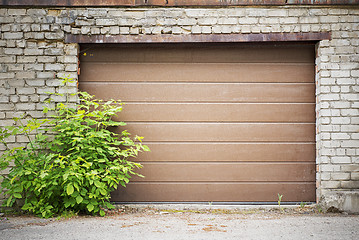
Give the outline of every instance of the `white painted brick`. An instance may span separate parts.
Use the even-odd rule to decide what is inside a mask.
[[[346,150],[341,148],[337,148],[335,152],[336,152],[336,155],[341,156],[345,156],[346,154]]]
[[[342,116],[358,116],[359,114],[359,109],[341,109],[340,111]]]
[[[205,15],[205,11],[200,9],[185,9],[185,14],[189,17],[198,17],[203,16]]]
[[[226,24],[231,25],[231,24],[233,25],[238,23],[238,19],[236,18],[220,18],[217,20],[218,24]]]
[[[24,69],[24,64],[9,64],[5,65],[7,66],[9,71],[23,71]]]
[[[359,124],[359,117],[351,117],[351,124]]]
[[[354,149],[345,149],[346,155],[349,156],[355,156],[356,154],[356,150]]]
[[[6,72],[4,73],[0,72],[0,79],[7,79],[14,78],[15,77],[15,73],[13,72]]]
[[[268,16],[271,17],[284,17],[288,16],[288,11],[283,9],[279,10],[274,9],[270,9],[269,11],[268,9]]]
[[[35,103],[17,103],[16,105],[16,109],[19,110],[35,110],[35,105],[36,107]]]
[[[26,15],[26,9],[8,9],[8,14],[11,15],[19,16],[22,15]]]
[[[105,26],[110,26],[117,25],[117,21],[114,19],[96,19],[96,25]]]
[[[320,115],[323,116],[340,116],[340,110],[334,109],[325,109],[324,111],[324,109],[320,111]]]
[[[258,18],[244,17],[243,18],[239,18],[238,20],[239,24],[246,25],[254,24],[258,24]]]
[[[246,16],[253,17],[266,17],[268,14],[268,9],[262,9],[252,8],[248,8],[247,10],[246,8],[245,14]]]
[[[131,27],[130,30],[130,34],[133,35],[138,35],[139,33],[139,28],[135,27]]]
[[[331,173],[331,179],[334,180],[350,180],[350,173]]]
[[[199,26],[192,26],[192,31],[190,31],[194,34],[200,34],[201,32],[201,27]]]
[[[322,101],[326,101],[330,100],[328,101],[338,100],[340,99],[340,95],[338,94],[322,94],[321,93],[320,98]]]
[[[342,147],[354,147],[358,148],[359,146],[359,141],[357,140],[343,140],[340,145]]]
[[[336,189],[340,187],[340,183],[342,182],[339,181],[322,181],[321,183],[321,187],[323,188]]]
[[[334,141],[335,140],[350,139],[350,135],[346,133],[331,133],[331,137]]]
[[[43,79],[53,78],[55,77],[55,73],[53,72],[37,72],[36,74],[37,76],[35,77]]]
[[[196,25],[198,23],[199,24],[209,24],[206,22],[214,21],[213,19],[215,18],[211,18],[208,20],[205,19],[207,18],[202,19],[199,19],[197,23],[197,21],[197,19],[193,18],[187,18],[183,19],[178,19],[178,25]],[[200,21],[201,20],[201,23]]]
[[[87,35],[86,34],[90,33],[91,30],[89,26],[82,26],[81,29],[81,34]]]
[[[359,172],[352,172],[351,175],[350,179],[353,180],[359,180]]]
[[[341,125],[340,127],[342,132],[354,132],[359,131],[359,125],[355,126],[357,125]]]
[[[350,103],[346,101],[333,101],[329,103],[331,108],[341,109],[344,108],[350,108]]]
[[[120,27],[120,34],[129,34],[129,27]]]
[[[359,77],[359,70],[352,70],[351,72],[351,76],[354,77]]]
[[[359,99],[359,94],[341,94],[340,97],[341,100],[358,101]]]
[[[115,34],[115,35],[120,33],[120,30],[118,26],[117,26],[110,27],[110,31],[109,29],[110,34]]]
[[[48,71],[60,71],[64,70],[64,65],[62,64],[53,64],[49,63],[51,64],[45,64],[45,70]]]
[[[24,55],[41,55],[45,52],[44,51],[43,49],[37,49],[25,48],[24,53]]]
[[[21,32],[7,32],[3,33],[3,39],[22,39],[24,34]]]
[[[342,181],[341,184],[341,188],[348,189],[359,189],[359,181]]]
[[[338,140],[332,140],[328,141],[326,140],[324,141],[325,140],[321,141],[322,146],[326,148],[334,148],[339,147],[341,146],[341,142]]]
[[[356,83],[355,78],[338,78],[336,82],[338,83],[336,84],[343,85],[351,85]]]
[[[332,77],[341,78],[346,78],[350,77],[350,71],[348,70],[333,70],[332,72],[331,70],[331,75]]]
[[[334,124],[350,124],[351,120],[351,118],[349,117],[332,117],[331,119],[331,123]]]
[[[35,72],[16,72],[16,78],[21,79],[31,79],[35,78],[35,74],[36,76]]]

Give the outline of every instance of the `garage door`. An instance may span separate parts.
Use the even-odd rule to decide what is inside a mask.
[[[299,45],[203,44],[120,44],[116,45],[82,45],[81,63],[80,88],[102,99],[120,99],[126,103],[119,118],[129,124],[125,127],[133,134],[144,136],[144,140],[152,152],[143,154],[136,160],[145,166],[141,171],[145,178],[135,177],[126,189],[121,188],[113,193],[112,200],[120,202],[272,202],[278,199],[277,194],[283,194],[283,201],[315,201],[315,115],[314,46],[309,44]]]

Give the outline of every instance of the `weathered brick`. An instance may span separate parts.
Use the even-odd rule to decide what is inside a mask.
[[[37,57],[31,56],[19,56],[15,59],[17,59],[17,63],[32,63],[36,62]]]
[[[53,72],[38,72],[36,77],[38,78],[45,79],[53,78],[55,77],[55,73]]]
[[[321,183],[321,187],[323,188],[336,189],[340,187],[340,183],[342,182],[339,181],[322,181]]]
[[[26,9],[8,9],[8,14],[11,15],[19,16],[22,15],[26,15]]]
[[[48,63],[50,64],[45,64],[45,71],[60,71],[64,70],[64,65],[62,64],[52,64]]]
[[[111,26],[116,25],[118,24],[116,20],[114,19],[96,19],[96,25],[101,26]]]
[[[37,49],[33,48],[35,49],[29,48],[25,48],[24,53],[24,55],[43,55],[44,51],[44,49]]]
[[[342,181],[341,183],[341,187],[345,189],[359,189],[359,181]]]
[[[56,57],[50,56],[38,56],[37,59],[38,62],[41,63],[54,63],[56,61]]]
[[[35,103],[18,103],[15,105],[16,109],[17,110],[35,110],[36,107]]]
[[[22,39],[24,35],[22,32],[7,32],[3,33],[3,39]]]
[[[0,79],[10,79],[15,77],[15,73],[13,72],[3,72],[5,73],[0,72]]]
[[[16,74],[16,78],[21,79],[31,79],[35,78],[35,72],[17,72]]]
[[[50,40],[63,39],[64,37],[64,33],[63,31],[59,31],[57,32],[46,32],[45,34],[45,38]]]
[[[53,56],[56,55],[63,55],[63,49],[55,48],[48,48],[50,49],[45,49],[44,54],[47,55]]]
[[[38,79],[35,79],[31,80],[26,80],[26,84],[29,86],[45,86],[45,81],[43,80]]]

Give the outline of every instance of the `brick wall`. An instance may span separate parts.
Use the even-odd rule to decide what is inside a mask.
[[[12,125],[12,117],[25,113],[36,118],[43,117],[42,108],[44,100],[48,97],[46,92],[61,91],[57,77],[67,75],[77,78],[78,44],[66,44],[64,40],[66,34],[85,35],[96,35],[191,34],[265,33],[298,33],[330,31],[333,39],[320,41],[317,45],[316,73],[317,121],[316,145],[317,149],[317,199],[326,207],[332,206],[346,210],[359,211],[359,93],[359,8],[355,6],[329,7],[283,6],[280,7],[238,7],[216,8],[42,8],[0,8],[0,126]],[[27,141],[20,137],[9,139],[15,145]],[[347,201],[357,201],[356,210]],[[66,101],[61,97],[56,101]],[[76,91],[75,84],[72,91]]]

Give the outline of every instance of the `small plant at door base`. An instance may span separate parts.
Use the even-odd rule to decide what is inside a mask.
[[[278,205],[280,210],[282,210],[281,205],[281,203],[283,195],[280,195],[278,192]]]
[[[306,203],[302,201],[300,204],[300,207],[303,209],[306,205]]]
[[[142,137],[131,138],[126,130],[118,134],[108,129],[125,126],[124,122],[114,121],[113,117],[122,111],[122,103],[117,101],[102,102],[85,92],[79,92],[75,94],[79,100],[79,104],[72,106],[68,103],[62,103],[54,104],[52,100],[48,101],[50,107],[44,109],[44,114],[50,114],[49,118],[43,120],[16,118],[14,126],[0,128],[0,140],[5,146],[7,150],[0,156],[0,166],[2,170],[10,168],[9,174],[3,177],[1,185],[7,197],[4,205],[10,207],[20,207],[24,210],[46,218],[66,212],[78,212],[105,215],[104,209],[113,207],[109,202],[111,192],[119,185],[126,186],[132,175],[138,175],[133,170],[142,166],[129,160],[137,156],[140,151],[149,151],[148,147],[141,143]],[[25,147],[12,147],[7,142],[7,138],[20,135],[27,137],[29,142]],[[66,78],[61,82],[66,86],[73,80]],[[69,99],[71,94],[67,93],[65,98]]]

